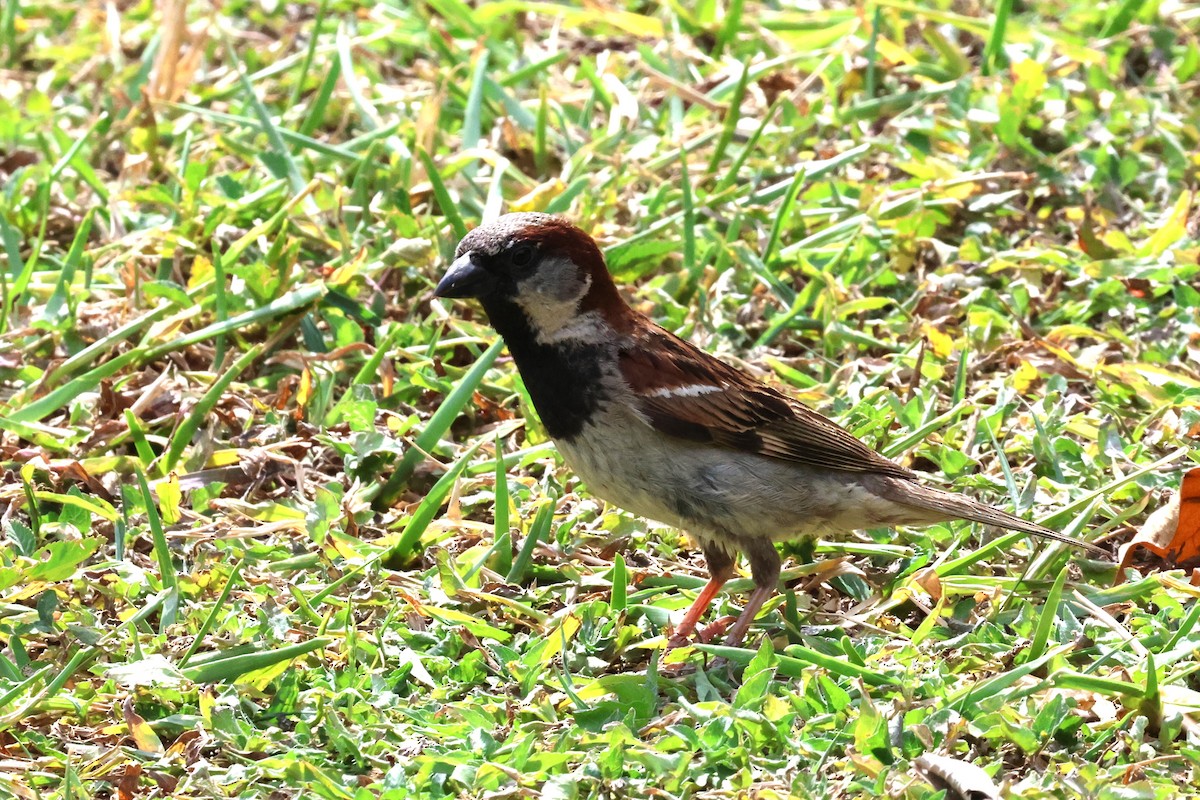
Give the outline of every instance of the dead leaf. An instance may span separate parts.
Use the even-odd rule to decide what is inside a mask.
[[[122,777],[118,780],[118,796],[119,800],[131,800],[137,793],[138,786],[140,777],[142,773],[142,768],[140,764],[134,762],[125,765]]]
[[[1153,285],[1149,280],[1142,278],[1124,278],[1121,281],[1132,297],[1139,298],[1145,298],[1150,296],[1153,289]]]
[[[934,787],[947,789],[947,798],[962,798],[962,800],[998,800],[1002,796],[1000,790],[986,771],[974,764],[954,758],[932,754],[925,754],[915,759],[915,764]]]
[[[507,421],[515,418],[515,412],[510,408],[508,408],[496,402],[479,392],[473,393],[473,401],[480,414],[482,419],[488,421]]]
[[[154,753],[162,753],[164,748],[160,739],[145,719],[134,710],[132,697],[126,697],[123,701],[121,707],[122,714],[130,734],[139,750]]]
[[[37,163],[40,159],[37,153],[29,150],[16,149],[11,151],[0,151],[0,174],[8,175],[23,167],[29,166]]]
[[[146,772],[156,783],[162,796],[173,796],[179,781],[177,777],[160,771],[152,770]]]
[[[1200,468],[1194,468],[1184,475],[1179,492],[1172,496],[1170,500],[1152,513],[1132,540],[1119,549],[1119,562],[1116,583],[1124,581],[1126,567],[1130,566],[1135,552],[1140,549],[1147,550],[1165,561],[1168,568],[1181,567],[1187,569],[1200,566]]]
[[[831,581],[839,577],[846,576],[865,577],[865,573],[855,565],[849,556],[825,559],[806,576],[801,585],[806,592],[815,592],[820,585]]]
[[[187,4],[184,0],[165,0],[159,3],[161,41],[155,59],[149,95],[157,100],[174,101],[181,98],[192,83],[201,63],[207,38],[207,32],[194,33],[189,31],[186,20]]]
[[[796,78],[789,74],[782,72],[774,72],[764,76],[757,81],[758,86],[763,92],[768,105],[773,104],[780,95],[792,91],[798,84]]]
[[[917,573],[914,577],[914,582],[922,588],[935,602],[941,599],[943,595],[943,590],[939,575],[935,568],[926,568]]]

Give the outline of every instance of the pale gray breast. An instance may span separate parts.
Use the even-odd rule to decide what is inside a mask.
[[[589,424],[572,440],[557,443],[567,465],[585,482],[590,492],[628,512],[680,528],[703,540],[755,538],[781,541],[805,537],[836,535],[860,529],[932,521],[869,490],[851,473],[817,469],[785,461],[682,440],[658,432],[627,409],[609,405],[596,416],[601,425]]]

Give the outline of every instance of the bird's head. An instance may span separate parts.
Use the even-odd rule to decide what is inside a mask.
[[[542,337],[553,337],[574,325],[591,312],[597,312],[612,324],[623,318],[628,308],[615,288],[597,244],[587,233],[560,217],[539,213],[515,213],[505,215],[470,232],[458,245],[454,261],[434,291],[438,297],[479,299],[490,314],[501,307],[514,305],[523,311],[531,327]]]

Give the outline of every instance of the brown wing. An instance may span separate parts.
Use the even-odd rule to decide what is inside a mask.
[[[758,453],[819,468],[887,474],[907,478],[915,477],[911,472],[880,455],[832,421],[662,329],[658,328],[635,334],[637,338],[619,352],[620,371],[637,396],[637,407],[656,429],[666,434],[698,442],[709,442],[734,449]]]

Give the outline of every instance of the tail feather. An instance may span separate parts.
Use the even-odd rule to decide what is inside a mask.
[[[947,492],[901,478],[883,478],[885,490],[882,494],[890,500],[909,506],[943,515],[946,520],[961,519],[1028,533],[1057,541],[1095,553],[1108,555],[1106,551],[1088,542],[1067,535],[986,504],[964,495]]]

